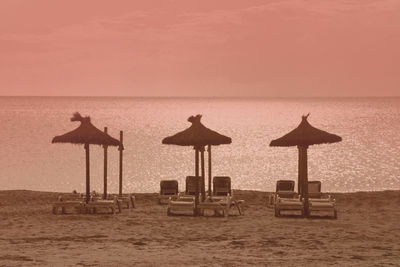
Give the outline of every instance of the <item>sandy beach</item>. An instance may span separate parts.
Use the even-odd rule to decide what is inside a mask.
[[[53,215],[51,211],[52,204],[60,194],[56,193],[20,190],[16,191],[0,191],[0,239],[0,266],[161,266],[295,266],[323,266],[327,265],[362,266],[398,266],[400,262],[400,209],[400,191],[346,193],[334,194],[338,205],[338,219],[316,218],[309,219],[292,217],[274,218],[273,210],[266,207],[266,192],[252,191],[235,191],[236,198],[245,200],[245,216],[240,216],[232,209],[229,218],[217,217],[166,216],[166,205],[157,205],[157,194],[135,194],[137,207],[130,210],[124,209],[121,214],[111,215],[105,214],[87,215],[81,214]],[[67,199],[73,194],[62,194]]]

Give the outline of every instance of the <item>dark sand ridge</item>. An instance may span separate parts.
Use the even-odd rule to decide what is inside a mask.
[[[257,191],[234,191],[235,196],[245,200],[245,216],[236,216],[234,209],[228,218],[178,216],[174,217],[166,216],[166,206],[157,205],[157,194],[136,194],[137,208],[133,210],[123,210],[123,214],[111,215],[52,215],[51,210],[51,203],[57,200],[59,193],[39,192],[23,190],[19,191],[0,191],[0,266],[41,266],[46,265],[79,266],[133,266],[180,266],[184,265],[197,266],[262,266],[267,264],[271,266],[318,266],[333,265],[356,266],[394,266],[400,264],[400,196],[400,191],[341,193],[333,194],[338,203],[339,218],[335,220],[320,218],[307,219],[291,217],[275,218],[272,210],[266,207],[266,193]],[[65,199],[71,198],[73,194],[63,194]]]

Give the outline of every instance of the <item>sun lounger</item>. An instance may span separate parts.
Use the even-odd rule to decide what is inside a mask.
[[[162,180],[160,183],[160,193],[158,197],[159,203],[159,204],[166,203],[168,202],[170,198],[173,199],[179,198],[178,197],[178,192],[179,194],[178,187],[178,181],[176,180]]]
[[[331,213],[334,219],[338,218],[337,217],[336,201],[329,196],[329,198],[321,199],[310,198],[309,201],[309,214],[307,215],[311,216],[312,214],[312,212],[326,212]]]
[[[217,200],[213,198],[209,197],[207,198],[205,202],[200,203],[198,206],[200,214],[204,214],[205,209],[206,210],[211,210],[213,211],[215,216],[217,215],[221,215],[225,217],[229,216],[229,211],[232,205],[232,197],[228,195],[229,196],[224,196],[221,198]]]
[[[337,215],[336,202],[329,194],[327,197],[324,197],[321,191],[321,182],[319,181],[309,181],[308,183],[308,187],[309,193],[308,191],[309,199],[309,205],[308,216],[312,216],[312,212],[328,212],[332,214],[333,218],[337,219]]]
[[[195,213],[195,197],[193,196],[186,196],[183,198],[179,198],[175,200],[171,198],[168,203],[167,214],[168,216],[173,215],[179,213],[189,213],[192,215],[196,214]]]
[[[115,196],[109,195],[107,199],[108,201],[112,200],[116,197],[119,203],[121,208],[127,208],[127,209],[131,208],[131,209],[135,208],[135,196],[130,194],[127,196],[118,196],[120,195]],[[99,198],[98,198],[97,200],[104,200]]]
[[[83,201],[65,201],[60,195],[57,202],[53,203],[53,214],[58,214],[58,211],[61,210],[61,214],[65,214],[67,211],[68,210],[72,209],[80,213],[82,213],[85,205]]]
[[[304,216],[304,202],[301,198],[300,196],[296,198],[283,198],[279,196],[277,196],[275,204],[275,216],[278,217],[282,215],[281,212],[284,211],[293,211],[300,212],[300,216]]]
[[[121,208],[121,203],[118,199],[118,197],[114,197],[114,200],[96,200],[88,202],[85,206],[87,212],[90,213],[96,213],[100,210],[107,210],[114,214],[115,214],[118,208],[119,213],[123,212],[122,211]]]
[[[291,180],[278,180],[276,184],[276,192],[269,195],[268,200],[267,206],[271,207],[275,207],[274,206],[277,200],[277,197],[290,199],[296,197],[297,193],[294,191],[295,185],[295,181]]]
[[[125,196],[118,196],[117,199],[119,202],[121,206],[121,208],[135,208],[135,196],[131,195]]]
[[[216,176],[214,177],[213,178],[213,196],[225,196],[230,195],[232,196],[231,182],[231,178],[228,176]]]
[[[222,201],[220,202],[223,203],[228,203],[229,201],[229,208],[236,207],[240,215],[244,214],[243,210],[242,205],[244,202],[244,200],[236,200],[233,195],[233,191],[231,187],[231,178],[228,176],[217,176],[213,177],[213,192],[212,196],[209,196],[210,200],[214,202]]]
[[[308,194],[309,198],[316,198],[318,199],[322,197],[321,186],[321,182],[319,181],[308,181]]]
[[[195,176],[188,176],[186,177],[185,190],[185,195],[187,195],[194,196],[196,192],[196,182],[197,180],[198,184],[197,186],[199,194],[201,193],[201,179]]]

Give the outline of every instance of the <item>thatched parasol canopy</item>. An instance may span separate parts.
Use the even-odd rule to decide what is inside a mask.
[[[280,138],[271,141],[270,146],[279,146],[283,147],[296,146],[307,146],[319,144],[340,142],[342,139],[341,137],[316,128],[311,125],[307,120],[309,114],[305,116],[302,116],[302,120],[298,127],[293,130]]]
[[[186,146],[203,147],[207,145],[214,145],[229,144],[232,142],[231,138],[220,134],[204,126],[201,122],[201,115],[194,116],[188,117],[188,121],[192,123],[190,127],[185,130],[178,133],[172,136],[164,138],[162,141],[163,144],[173,144],[175,145]]]
[[[70,121],[80,121],[81,125],[74,130],[62,135],[53,138],[52,143],[61,143],[84,144],[90,144],[112,146],[119,146],[120,142],[118,140],[113,138],[109,135],[100,130],[93,125],[90,120],[90,117],[83,117],[76,111]]]

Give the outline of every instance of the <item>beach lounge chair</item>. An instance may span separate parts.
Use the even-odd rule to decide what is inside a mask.
[[[313,212],[327,212],[331,214],[332,214],[333,218],[337,220],[337,214],[336,203],[335,199],[331,198],[331,196],[328,196],[328,198],[323,198],[319,199],[313,198],[309,198],[309,205],[308,216],[311,216]]]
[[[115,198],[116,197],[118,201],[121,208],[135,208],[135,196],[130,194],[128,195],[121,195],[123,196],[117,195],[116,196],[114,195],[108,194],[106,200],[108,201],[113,201]],[[105,196],[100,194],[99,195],[96,191],[92,191],[90,195],[91,202],[92,201],[105,200],[103,197]],[[86,196],[82,195],[82,200],[85,201],[85,197]]]
[[[213,196],[225,196],[230,195],[232,196],[231,182],[231,178],[228,176],[216,176],[214,177],[213,178]]]
[[[135,196],[130,194],[127,196],[117,196],[117,200],[118,200],[121,206],[121,208],[135,208]]]
[[[293,198],[288,198],[280,197],[279,194],[276,198],[275,207],[274,205],[275,212],[275,216],[278,217],[282,215],[281,212],[284,211],[293,211],[300,212],[300,216],[304,216],[304,202],[301,198],[300,196]]]
[[[73,210],[78,212],[81,213],[83,212],[85,205],[86,204],[82,201],[76,200],[78,201],[65,201],[62,196],[59,196],[57,202],[53,203],[53,214],[58,214],[58,211],[61,210],[61,214],[63,214],[67,213],[67,210],[73,209]]]
[[[116,197],[115,195],[114,200],[92,200],[88,202],[85,206],[87,212],[90,213],[98,213],[99,210],[107,210],[112,213],[115,214],[118,208],[119,213],[121,213],[122,212],[121,207],[121,201],[119,201],[117,195]]]
[[[227,195],[217,199],[209,197],[205,200],[207,201],[202,202],[198,205],[199,211],[200,214],[204,215],[204,211],[207,210],[211,210],[214,212],[214,216],[219,215],[226,217],[229,215],[229,211],[232,206],[235,205],[237,206],[237,204],[233,204],[233,199],[229,194]],[[239,207],[238,210],[241,215],[241,211]]]
[[[309,198],[316,198],[320,199],[322,197],[321,186],[321,182],[319,181],[308,181],[308,192]]]
[[[195,214],[195,196],[184,196],[182,197],[177,198],[179,199],[174,200],[171,198],[169,199],[167,211],[167,215],[169,216],[180,213],[179,214],[183,213],[193,215]]]
[[[127,209],[131,208],[131,209],[135,208],[135,196],[130,194],[129,195],[125,195],[121,196],[117,195],[117,196],[108,195],[107,198],[108,201],[112,200],[116,197],[120,204],[121,208],[127,208]],[[103,198],[97,198],[97,200],[103,200]]]
[[[222,205],[226,205],[225,206],[229,204],[228,208],[236,207],[240,215],[244,214],[242,207],[244,200],[236,200],[233,195],[233,191],[231,187],[231,178],[228,176],[217,176],[213,177],[213,192],[212,196],[209,196],[209,201],[214,202],[218,202]]]
[[[188,176],[186,177],[185,190],[185,195],[187,195],[194,196],[196,192],[196,181],[198,181],[198,192],[201,193],[201,179],[199,179],[195,176]]]
[[[173,199],[179,198],[178,197],[178,192],[179,194],[178,187],[178,181],[176,180],[162,180],[160,183],[160,193],[158,197],[159,204],[166,203],[168,202],[170,198]]]
[[[187,200],[189,201],[195,196],[196,192],[196,182],[197,180],[199,184],[198,185],[199,197],[201,197],[201,179],[195,176],[187,176],[186,178],[185,189],[184,193],[178,194],[178,198],[181,202],[183,199],[183,201]]]
[[[184,194],[178,194],[178,198],[174,198],[170,197],[169,199],[167,213],[168,216],[173,215],[178,213],[182,213],[194,215],[196,211],[195,210],[195,201],[196,187],[196,183],[201,183],[199,177],[193,176],[186,176],[185,190]],[[199,184],[197,184],[197,190],[199,190],[199,196],[201,188]]]
[[[277,200],[277,197],[290,199],[295,197],[298,194],[294,191],[295,187],[295,181],[291,180],[278,180],[276,184],[276,192],[269,195],[267,205],[270,207],[274,207],[275,204]]]
[[[333,218],[337,219],[337,214],[336,203],[335,199],[329,195],[326,197],[324,197],[321,191],[321,182],[319,181],[309,181],[308,183],[308,187],[309,193],[308,191],[309,199],[309,205],[308,216],[312,216],[312,212],[327,212],[332,214]]]

